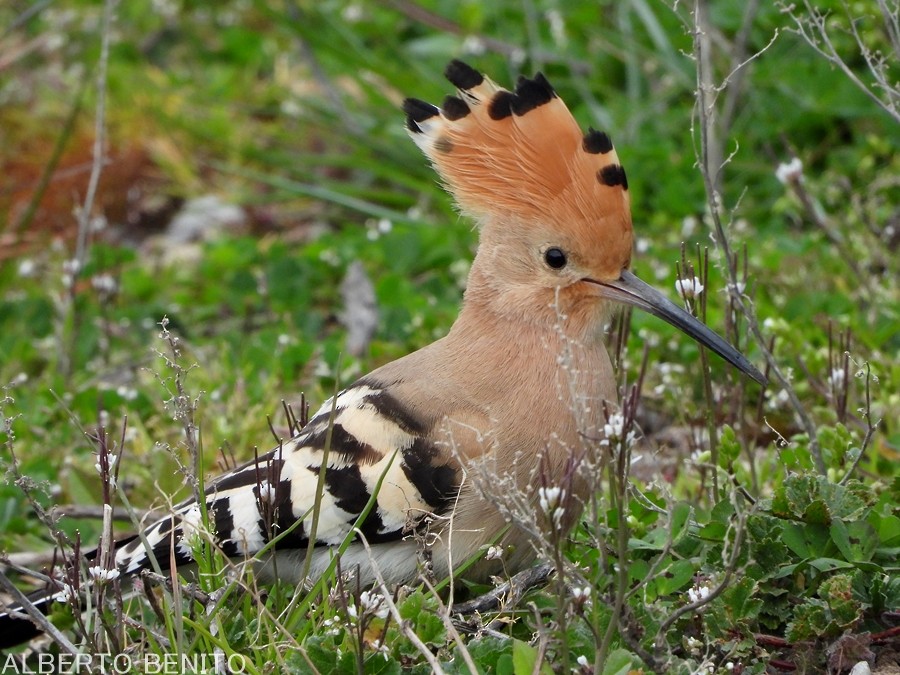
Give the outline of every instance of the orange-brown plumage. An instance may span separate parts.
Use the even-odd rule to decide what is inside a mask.
[[[446,98],[441,109],[412,99],[405,104],[411,136],[428,156],[462,210],[486,227],[495,221],[516,228],[551,227],[558,234],[577,243],[576,248],[594,250],[594,272],[615,278],[630,259],[632,234],[627,181],[607,135],[592,130],[584,135],[568,109],[541,73],[530,79],[521,77],[514,92],[503,89],[461,62],[453,61],[447,69],[448,79],[458,87],[458,95]]]

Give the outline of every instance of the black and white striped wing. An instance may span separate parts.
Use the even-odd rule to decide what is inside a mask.
[[[230,557],[252,557],[281,533],[290,532],[276,542],[275,549],[304,549],[308,546],[315,496],[330,426],[332,428],[314,546],[336,546],[345,539],[381,481],[375,504],[360,527],[370,544],[401,539],[428,514],[444,514],[451,508],[459,488],[457,467],[446,461],[427,435],[432,430],[414,416],[386,389],[360,381],[323,405],[300,434],[270,452],[218,478],[206,489],[207,507],[215,541]],[[155,522],[143,534],[162,569],[193,562],[189,536],[201,526],[201,508],[192,500],[178,506],[172,515]],[[123,574],[133,574],[150,567],[147,551],[139,536],[121,544],[116,553],[117,566]]]

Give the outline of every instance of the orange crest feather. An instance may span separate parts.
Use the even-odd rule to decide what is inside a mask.
[[[519,224],[555,222],[577,228],[582,225],[632,230],[626,177],[608,135],[591,129],[584,135],[569,110],[540,72],[532,79],[520,78],[514,92],[503,89],[463,62],[454,59],[444,72],[447,78],[458,90],[458,96],[448,96],[440,108],[415,98],[404,101],[409,133],[433,164],[464,213],[485,221],[514,218]]]

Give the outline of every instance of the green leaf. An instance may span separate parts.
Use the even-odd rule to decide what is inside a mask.
[[[483,672],[512,673],[512,658],[510,653],[512,648],[509,640],[502,640],[494,638],[484,638],[470,641],[466,646],[474,662],[481,668]],[[462,661],[461,657],[457,656],[457,660]]]
[[[888,546],[900,544],[900,517],[890,514],[881,518],[878,524],[878,538],[882,546]]]
[[[688,560],[677,560],[667,567],[658,577],[656,581],[657,590],[660,596],[665,596],[679,590],[688,584],[691,580],[694,574],[694,565]]]
[[[810,557],[811,555],[805,535],[804,527],[797,523],[789,522],[783,524],[783,542],[793,553],[802,558]]]
[[[849,533],[846,524],[841,520],[834,520],[829,528],[832,540],[836,545],[843,556],[849,561],[855,558],[854,552],[851,545]]]
[[[514,675],[531,675],[535,672],[535,668],[538,663],[539,652],[536,648],[521,640],[513,639],[512,652],[513,671]],[[542,673],[546,672],[551,673],[549,665],[544,663],[538,672]]]
[[[401,616],[404,620],[415,620],[422,611],[424,597],[422,593],[418,592],[413,592],[399,604],[398,609]]]
[[[626,675],[640,664],[634,655],[624,649],[617,649],[610,653],[602,671],[602,675]]]
[[[426,610],[421,613],[415,621],[415,631],[422,641],[428,644],[440,645],[444,642],[445,638],[446,629],[443,622],[435,613]]]
[[[719,450],[719,466],[728,470],[740,455],[741,447],[733,428],[726,424],[722,428],[718,446]]]
[[[808,564],[815,569],[821,572],[828,572],[840,569],[850,569],[854,567],[851,563],[842,560],[831,558],[823,558],[811,559]]]
[[[672,542],[675,543],[686,533],[690,522],[690,517],[693,511],[692,506],[686,502],[679,502],[673,507],[670,524]]]

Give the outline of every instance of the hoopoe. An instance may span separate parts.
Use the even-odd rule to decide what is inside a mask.
[[[416,580],[423,532],[427,531],[434,574],[441,577],[494,542],[513,552],[503,560],[509,572],[531,563],[536,554],[526,535],[492,499],[491,490],[513,488],[536,504],[538,497],[537,479],[571,487],[564,527],[571,524],[591,482],[571,478],[573,460],[598,438],[604,423],[604,407],[615,406],[618,391],[611,362],[603,343],[603,328],[613,306],[623,303],[644,309],[677,327],[762,384],[766,378],[726,341],[631,273],[632,231],[627,178],[608,134],[591,129],[584,133],[543,75],[519,79],[514,92],[503,89],[468,65],[454,59],[444,73],[457,92],[438,107],[412,97],[404,102],[407,132],[432,163],[463,213],[476,221],[481,233],[459,316],[446,336],[415,352],[372,371],[324,403],[301,432],[272,451],[219,477],[206,488],[206,502],[215,542],[228,557],[251,559],[275,536],[284,535],[266,557],[254,562],[261,576],[302,583],[317,486],[327,443],[327,464],[317,518],[310,579],[322,574],[381,482],[374,506],[359,528],[372,553],[355,540],[342,557],[342,569],[356,571],[368,584],[375,566],[389,584]],[[193,562],[186,535],[200,526],[200,506],[190,499],[136,537],[117,543],[114,562],[122,576],[135,575],[149,566],[152,555],[164,571]],[[0,647],[14,644],[36,633],[30,622],[0,614]],[[497,476],[497,483],[475,480],[476,470]],[[492,571],[486,563],[471,574],[482,577]]]

